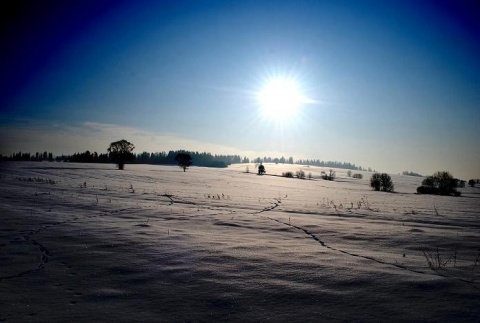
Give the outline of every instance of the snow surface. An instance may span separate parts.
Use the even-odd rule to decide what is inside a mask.
[[[365,172],[362,180],[346,177],[346,170],[337,170],[337,179],[331,182],[320,179],[322,168],[293,165],[266,164],[267,175],[258,176],[254,165],[237,164],[225,169],[192,167],[185,172],[174,166],[127,165],[124,171],[115,170],[115,165],[59,163],[2,162],[0,166],[0,305],[0,321],[237,321],[480,321],[480,259],[475,267],[480,247],[480,188],[463,188],[461,197],[432,196],[413,194],[423,178],[392,175],[396,193],[373,192],[369,186],[370,173]],[[313,175],[312,181],[271,176],[300,169]],[[429,268],[427,257],[432,261],[440,260],[442,265]]]

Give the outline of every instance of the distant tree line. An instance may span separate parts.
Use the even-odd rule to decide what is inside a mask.
[[[297,160],[295,163],[297,164],[324,167],[335,168],[343,169],[347,169],[372,172],[373,170],[369,167],[368,169],[361,166],[357,166],[354,164],[348,162],[330,161],[312,160],[307,159],[303,160]]]
[[[143,152],[139,154],[133,154],[128,163],[146,164],[173,165],[177,164],[175,157],[179,154],[184,153],[191,156],[193,165],[197,166],[212,167],[226,167],[234,163],[249,163],[249,158],[236,155],[220,155],[203,152],[197,152],[182,150],[171,151],[167,152],[154,152],[156,153]],[[0,155],[0,160],[19,161],[50,161],[67,162],[90,163],[108,163],[115,162],[112,158],[111,154],[107,153],[90,152],[88,150],[82,153],[75,153],[72,155],[53,156],[51,152],[38,153],[33,154],[20,152],[7,156]]]
[[[63,155],[58,158],[56,158],[58,162],[59,161],[69,162],[88,163],[109,163],[111,160],[108,154],[107,153],[103,154],[99,154],[96,152],[91,153],[91,152],[87,150],[86,152],[82,153],[76,153],[70,156],[67,156]]]
[[[192,158],[192,162],[194,166],[215,167],[226,167],[235,163],[248,163],[252,162],[258,164],[266,163],[295,164],[307,165],[334,168],[347,169],[363,171],[374,171],[369,167],[368,169],[348,162],[310,160],[308,159],[295,161],[293,157],[258,157],[252,160],[246,157],[242,157],[238,155],[221,155],[204,152],[180,150],[171,150],[168,152],[145,152],[134,154],[129,163],[146,164],[173,165],[177,164],[175,156],[180,153],[188,153]],[[0,160],[23,161],[49,161],[68,162],[91,163],[109,163],[114,162],[109,153],[102,153],[92,152],[88,151],[75,153],[72,155],[66,155],[54,156],[51,152],[35,153],[36,154],[18,152],[8,156],[4,156],[0,155]]]
[[[72,155],[66,155],[54,156],[52,152],[45,152],[41,153],[37,152],[33,154],[31,153],[24,153],[20,152],[7,156],[0,155],[0,160],[9,161],[44,161],[69,162],[92,163],[107,163],[111,162],[108,154],[99,154],[96,152],[92,153],[88,150],[83,153],[75,153]]]
[[[265,163],[274,163],[279,164],[277,163],[286,164],[294,164],[294,160],[293,157],[289,157],[288,159],[283,156],[279,158],[277,157],[271,158],[273,157],[258,157],[253,160],[253,162],[258,164]]]
[[[368,171],[372,172],[373,170],[369,167],[368,169],[361,166],[357,166],[354,164],[348,162],[330,161],[322,161],[318,159],[308,160],[310,159],[305,159],[295,160],[291,157],[286,158],[282,156],[281,158],[275,157],[276,158],[268,157],[258,157],[253,160],[253,162],[258,164],[265,163],[296,164],[314,166],[333,168],[347,169],[363,171]]]
[[[197,152],[182,150],[178,150],[174,151],[172,150],[167,153],[165,152],[158,152],[154,153],[144,152],[136,155],[135,162],[145,164],[153,164],[168,165],[177,164],[175,157],[179,154],[189,154],[192,158],[193,165],[197,166],[212,167],[226,167],[234,163],[248,163],[249,159],[245,157],[243,159],[238,155],[219,155],[206,152]]]
[[[420,177],[424,177],[423,175],[410,171],[404,171],[403,170],[402,175],[411,176]]]
[[[46,152],[40,153],[42,152],[37,152],[33,154],[31,153],[25,153],[19,152],[11,154],[13,155],[8,156],[4,156],[0,155],[0,159],[2,160],[21,161],[54,161],[53,153],[44,151]]]

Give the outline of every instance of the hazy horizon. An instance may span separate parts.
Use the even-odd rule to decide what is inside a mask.
[[[0,63],[0,154],[7,155],[19,151],[30,152],[47,150],[56,154],[92,151],[104,152],[112,140],[127,139],[136,145],[135,152],[184,149],[245,156],[292,156],[296,159],[314,159],[346,161],[391,173],[407,170],[427,175],[444,169],[463,179],[480,178],[480,60],[480,9],[474,1],[390,1],[386,3],[378,1],[244,1],[240,2],[204,1],[103,1],[31,3],[27,1],[14,6],[2,5],[1,39],[3,46]],[[259,104],[258,95],[271,81],[279,78],[293,80],[302,95],[301,105],[284,119],[278,118]],[[283,104],[281,96],[273,102]]]

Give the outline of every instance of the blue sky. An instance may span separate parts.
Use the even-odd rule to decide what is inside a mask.
[[[6,44],[0,55],[0,122],[2,139],[0,153],[9,154],[15,151],[52,151],[57,154],[89,150],[105,151],[111,141],[124,138],[133,142],[138,152],[186,148],[217,153],[236,153],[250,157],[273,155],[348,161],[390,172],[411,170],[427,174],[437,170],[448,170],[458,177],[480,177],[480,20],[480,6],[473,1],[104,1],[26,2],[14,9],[2,10],[7,16],[1,30],[2,44]],[[311,102],[303,105],[293,118],[280,123],[261,116],[256,95],[269,79],[277,76],[293,78]]]

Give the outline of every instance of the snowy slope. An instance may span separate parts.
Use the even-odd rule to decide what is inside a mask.
[[[192,167],[185,172],[173,166],[127,165],[125,171],[117,171],[114,165],[18,162],[0,164],[0,209],[2,221],[0,238],[0,321],[206,321],[217,320],[240,321],[345,321],[386,320],[480,321],[480,259],[475,266],[480,246],[480,188],[463,188],[461,197],[426,196],[414,194],[422,178],[392,175],[396,193],[373,192],[369,187],[370,173],[365,172],[362,180],[348,178],[345,170],[337,170],[337,179],[331,182],[320,179],[321,168],[292,165],[266,165],[267,175],[257,176],[253,165],[233,165],[226,169]],[[271,176],[301,169],[313,175],[312,181]]]

